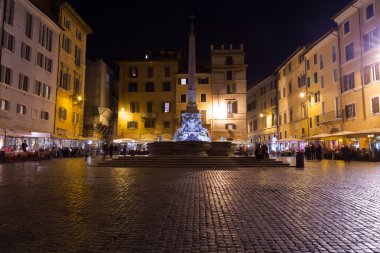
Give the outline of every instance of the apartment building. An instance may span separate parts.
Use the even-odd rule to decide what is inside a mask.
[[[211,136],[213,140],[219,140],[220,138],[224,138],[228,140],[247,140],[247,134],[246,111],[247,105],[246,101],[247,89],[246,68],[244,47],[242,43],[239,47],[233,47],[231,44],[229,48],[225,48],[223,44],[218,48],[211,44],[211,54],[212,104]]]
[[[63,30],[60,36],[59,69],[57,96],[55,114],[56,114],[55,123],[55,137],[60,139],[64,142],[67,140],[80,140],[83,136],[84,103],[85,77],[85,67],[86,52],[87,36],[93,32],[92,30],[69,3],[66,1],[59,6],[59,15],[58,21]],[[73,145],[68,142],[61,145]]]
[[[59,45],[59,35],[62,29],[28,0],[7,0],[1,2],[0,8],[1,18],[4,22],[1,28],[3,36],[0,54],[1,64],[0,105],[0,126],[2,130],[0,134],[0,147],[18,146],[21,140],[15,137],[21,136],[28,140],[30,146],[36,141],[41,141],[40,146],[47,144],[43,138],[50,138],[54,131],[54,122],[57,80]]]
[[[276,75],[271,75],[249,88],[247,92],[247,112],[248,134],[248,139],[251,144],[267,144],[270,150],[276,149],[272,141],[277,139],[278,132],[277,123],[278,116],[277,97],[278,93]]]
[[[156,140],[158,136],[163,136],[167,139],[172,139],[176,128],[176,111],[175,107],[176,103],[176,76],[179,66],[179,52],[175,51],[161,51],[154,55],[148,54],[144,60],[126,61],[119,61],[119,89],[118,138],[128,138],[136,140]]]

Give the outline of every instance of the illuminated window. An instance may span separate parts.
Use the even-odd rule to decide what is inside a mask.
[[[188,78],[181,78],[180,80],[180,84],[183,85],[187,85],[188,83]]]
[[[163,110],[161,110],[165,113],[167,113],[171,112],[171,106],[170,102],[163,102],[162,104]]]
[[[133,78],[137,78],[138,76],[138,68],[136,67],[130,67],[129,70],[129,77]]]

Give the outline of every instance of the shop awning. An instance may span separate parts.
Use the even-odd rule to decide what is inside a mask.
[[[330,137],[332,135],[330,134],[323,133],[313,136],[305,138],[305,140],[318,140],[324,138]]]

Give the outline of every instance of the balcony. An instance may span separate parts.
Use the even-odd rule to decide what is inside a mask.
[[[146,113],[141,113],[140,116],[142,119],[155,119],[157,118],[157,114],[156,113],[148,112],[144,112]]]
[[[338,120],[342,120],[342,111],[338,110],[339,111],[331,111],[324,114],[318,115],[319,117],[319,122],[318,124],[330,123]]]

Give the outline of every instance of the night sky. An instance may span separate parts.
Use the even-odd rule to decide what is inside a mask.
[[[237,45],[244,43],[246,55],[248,86],[270,74],[299,46],[305,43],[313,42],[329,30],[334,24],[331,18],[353,0],[290,0],[242,1],[238,0],[234,1],[152,1],[132,0],[116,1],[102,1],[102,4],[94,4],[94,0],[81,0],[71,1],[73,6],[93,29],[96,32],[88,37],[87,58],[94,60],[98,58],[102,58],[115,68],[114,61],[142,57],[147,49],[178,49],[187,54],[189,23],[188,17],[193,13],[197,18],[195,22],[196,26],[197,62],[206,61],[209,56],[210,45],[230,44]]]

